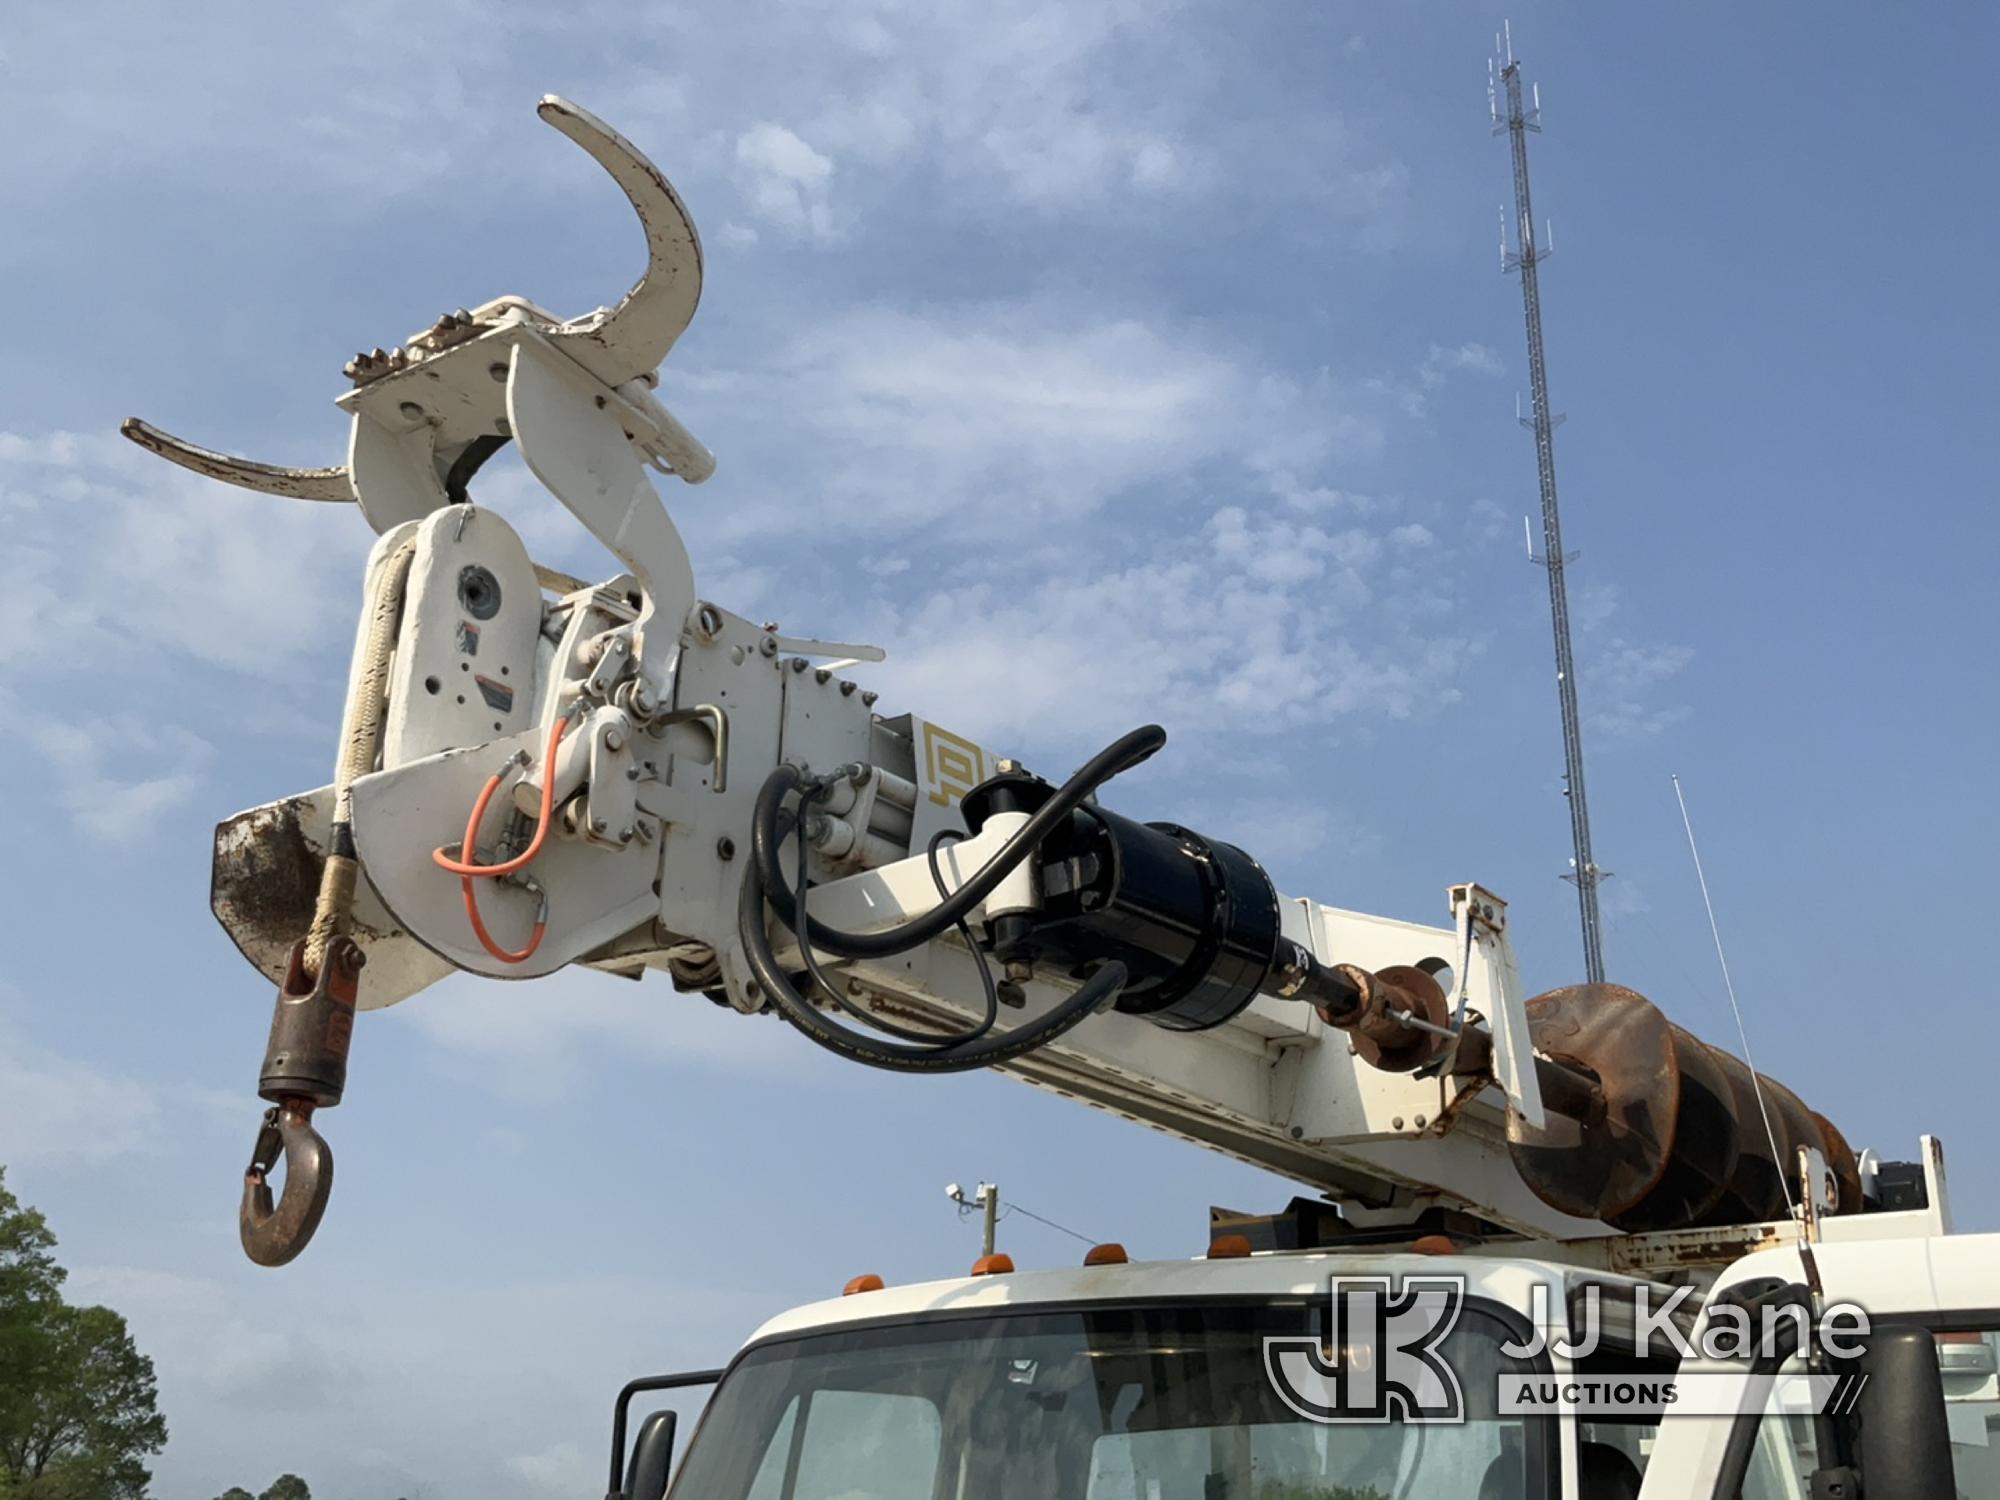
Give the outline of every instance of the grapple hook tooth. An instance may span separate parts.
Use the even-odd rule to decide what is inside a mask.
[[[312,1105],[301,1101],[272,1107],[263,1117],[252,1159],[245,1173],[239,1224],[241,1242],[248,1257],[259,1265],[274,1267],[289,1263],[309,1244],[326,1209],[332,1187],[333,1161],[330,1147],[310,1123]],[[286,1174],[281,1194],[275,1201],[268,1177],[282,1154]]]
[[[653,371],[670,351],[696,312],[703,278],[702,250],[692,217],[665,176],[644,154],[600,119],[560,96],[546,95],[537,107],[540,117],[578,145],[603,167],[628,198],[647,237],[648,265],[641,277],[614,307],[573,321],[551,335],[575,361],[613,388]]]
[[[120,432],[135,444],[188,470],[243,488],[288,498],[328,502],[352,502],[355,497],[346,466],[303,468],[267,464],[192,444],[135,417],[122,422]]]

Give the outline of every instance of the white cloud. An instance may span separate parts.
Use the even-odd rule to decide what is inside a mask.
[[[339,589],[357,577],[369,536],[353,507],[292,501],[235,490],[177,469],[114,436],[56,431],[39,434],[0,432],[0,512],[10,539],[8,588],[0,594],[0,667],[16,680],[67,673],[78,660],[145,658],[156,676],[177,660],[221,667],[264,681],[287,677],[307,652],[324,644],[337,614]]]
[[[1427,386],[1436,387],[1450,373],[1467,373],[1494,376],[1504,373],[1505,365],[1496,351],[1481,343],[1466,342],[1451,349],[1432,344],[1424,364],[1420,368],[1420,377]]]
[[[1425,417],[1430,396],[1442,387],[1449,377],[1458,374],[1489,376],[1504,373],[1505,367],[1496,351],[1481,343],[1469,342],[1449,348],[1433,343],[1412,377],[1393,375],[1379,376],[1368,383],[1370,388],[1393,399],[1404,414],[1414,419]]]
[[[1573,626],[1579,635],[1591,635],[1610,622],[1623,601],[1621,591],[1615,583],[1593,581],[1576,590],[1572,596],[1570,612]]]
[[[0,1159],[11,1163],[55,1159],[77,1161],[97,1160],[144,1148],[156,1129],[160,1109],[154,1089],[136,1079],[69,1058],[33,1044],[0,1015]],[[0,990],[0,998],[11,998],[10,992]]]
[[[799,335],[768,364],[681,378],[714,407],[725,437],[752,412],[761,422],[756,436],[745,426],[732,450],[750,455],[774,442],[765,414],[786,412],[794,433],[775,435],[781,450],[803,437],[812,455],[802,475],[819,495],[818,515],[873,532],[948,521],[954,536],[1017,534],[1021,528],[1091,513],[1138,486],[1149,487],[1152,504],[1191,487],[1203,465],[1225,463],[1236,478],[1272,476],[1378,450],[1382,435],[1372,420],[1350,408],[1330,379],[1301,383],[1180,330],[1040,298],[915,312],[876,306],[837,313]],[[774,494],[768,502],[739,506],[734,525],[763,537],[798,514],[791,485],[758,473]]]
[[[630,1373],[658,1367],[663,1328],[670,1348],[727,1350],[776,1305],[799,1299],[789,1288],[694,1284],[670,1270],[647,1276],[557,1274],[510,1279],[400,1254],[391,1246],[358,1246],[355,1253],[392,1274],[369,1275],[358,1285],[302,1264],[278,1277],[232,1258],[218,1275],[198,1275],[135,1264],[80,1264],[65,1287],[72,1300],[103,1302],[126,1315],[138,1347],[154,1360],[175,1440],[156,1465],[162,1493],[213,1494],[236,1482],[257,1488],[281,1471],[298,1472],[331,1492],[421,1495],[465,1490],[528,1500],[590,1477],[610,1392]]]
[[[1158,101],[1176,97],[1164,78],[1151,96],[1130,90],[1104,64],[1110,48],[1144,49],[1166,19],[1158,8],[1111,4],[1082,8],[1043,5],[1021,8],[956,6],[913,10],[883,6],[861,26],[836,27],[827,39],[848,48],[828,59],[843,75],[815,128],[873,163],[896,167],[921,150],[949,178],[994,178],[1008,197],[1044,212],[1087,205],[1101,194],[1148,193],[1185,186],[1197,175],[1191,144]]]
[[[1260,862],[1273,868],[1309,859],[1321,866],[1374,857],[1382,847],[1381,835],[1365,827],[1351,812],[1317,800],[1303,802],[1294,796],[1226,801],[1203,810],[1203,832],[1251,851]]]
[[[1008,566],[994,555],[980,580],[939,589],[885,621],[877,637],[914,643],[875,671],[900,704],[1002,748],[1026,732],[1043,745],[1076,747],[1156,718],[1176,732],[1253,735],[1348,718],[1422,718],[1457,699],[1456,676],[1476,648],[1459,636],[1409,634],[1372,605],[1412,591],[1417,580],[1384,556],[1383,537],[1361,528],[1328,529],[1225,507],[1124,555],[1036,549]]]
[[[738,135],[734,152],[750,206],[760,217],[795,236],[823,240],[831,238],[834,231],[829,193],[834,163],[786,126],[765,121]]]
[[[1611,694],[1619,696],[1639,694],[1678,675],[1694,657],[1691,648],[1674,645],[1643,646],[1615,637],[1606,643],[1593,668],[1593,682]]]
[[[569,969],[529,985],[455,976],[383,1014],[412,1029],[433,1045],[435,1065],[517,1101],[542,1104],[566,1096],[616,1058],[643,1057],[663,1066],[752,1073],[764,1079],[793,1075],[817,1065],[817,1054],[774,1016],[746,1016],[699,995],[676,992],[664,973],[650,973],[637,982],[581,969]]]
[[[1613,637],[1586,665],[1581,676],[1586,720],[1594,731],[1612,741],[1651,737],[1684,720],[1691,711],[1686,704],[1659,705],[1648,701],[1655,690],[1679,675],[1694,658],[1692,649],[1676,645],[1641,645]]]
[[[238,163],[214,196],[249,193],[266,206],[274,199],[314,201],[315,214],[345,216],[362,202],[419,191],[460,163],[465,149],[484,135],[490,115],[475,107],[465,82],[495,70],[514,34],[504,18],[478,14],[463,0],[413,10],[381,0],[356,0],[340,7],[269,13],[255,25],[235,25],[217,11],[166,12],[130,6],[119,15],[117,45],[103,46],[90,18],[56,9],[16,18],[9,43],[22,64],[7,73],[16,106],[44,124],[41,151],[9,154],[0,182],[15,188],[205,159]]]
[[[564,1440],[537,1452],[511,1457],[506,1462],[506,1467],[533,1489],[551,1496],[573,1496],[584,1484],[586,1477],[591,1477],[597,1455],[587,1455],[575,1440]]]
[[[1587,726],[1598,739],[1614,744],[1654,736],[1686,719],[1692,711],[1686,704],[1659,704],[1658,692],[1680,675],[1694,658],[1693,649],[1675,644],[1651,644],[1603,634],[1623,605],[1621,590],[1613,583],[1591,583],[1576,591],[1570,614],[1580,645],[1579,703]]]
[[[1602,910],[1607,917],[1643,916],[1652,910],[1652,904],[1642,885],[1630,877],[1607,878],[1600,888]]]
[[[199,786],[214,756],[213,747],[199,736],[173,725],[142,722],[131,714],[75,722],[45,712],[27,718],[26,739],[43,755],[46,775],[58,790],[58,800],[82,832],[101,842],[117,842],[143,835],[159,817],[183,803]]]

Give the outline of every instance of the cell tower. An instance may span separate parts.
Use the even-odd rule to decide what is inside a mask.
[[[1565,782],[1573,844],[1573,871],[1568,877],[1577,888],[1587,982],[1598,983],[1605,978],[1597,887],[1604,876],[1593,858],[1564,566],[1573,559],[1564,552],[1560,525],[1552,434],[1563,418],[1553,413],[1549,401],[1538,283],[1538,264],[1552,248],[1552,228],[1543,246],[1534,239],[1526,134],[1540,131],[1538,86],[1531,92],[1532,104],[1524,104],[1520,67],[1512,52],[1510,26],[1496,40],[1496,57],[1489,61],[1489,106],[1495,135],[1505,130],[1510,137],[1519,252],[1509,250],[1505,208],[1501,210],[1500,249],[1502,272],[1518,272],[1523,296],[1531,385],[1531,415],[1520,420],[1535,438],[1543,533],[1541,557],[1536,558],[1531,541],[1528,555],[1547,571],[1565,752]]]

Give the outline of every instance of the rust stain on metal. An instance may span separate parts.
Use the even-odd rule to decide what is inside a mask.
[[[1608,1241],[1610,1268],[1657,1277],[1665,1267],[1718,1270],[1746,1255],[1785,1247],[1791,1241],[1778,1225],[1757,1225],[1735,1230],[1687,1230]]]
[[[1527,1001],[1526,1011],[1536,1050],[1545,1058],[1595,1078],[1603,1112],[1581,1120],[1553,1114],[1539,1130],[1511,1114],[1508,1131],[1510,1153],[1526,1184],[1547,1204],[1580,1217],[1595,1217],[1634,1234],[1767,1222],[1787,1217],[1799,1149],[1817,1148],[1836,1178],[1836,1212],[1856,1212],[1862,1203],[1854,1155],[1838,1131],[1783,1086],[1673,1024],[1646,998],[1619,985],[1597,984],[1558,989]]]
[[[1412,1072],[1438,1056],[1450,1039],[1436,1032],[1406,1025],[1398,1018],[1409,1015],[1440,1029],[1449,1021],[1449,1008],[1442,990],[1431,973],[1413,966],[1394,966],[1372,973],[1349,964],[1337,968],[1361,995],[1360,1015],[1344,1023],[1358,1055],[1372,1066],[1391,1072]],[[1322,1019],[1333,1025],[1343,1024],[1321,1008]]]
[[[210,909],[246,959],[275,984],[283,982],[292,945],[308,930],[318,893],[325,856],[306,830],[311,799],[296,796],[243,813],[216,825],[211,882]],[[351,923],[351,935],[363,946],[399,934],[357,920]]]
[[[230,818],[217,826],[211,888],[211,910],[248,960],[275,981],[282,979],[290,947],[309,927],[325,858],[306,836],[301,810],[305,799],[292,798]]]

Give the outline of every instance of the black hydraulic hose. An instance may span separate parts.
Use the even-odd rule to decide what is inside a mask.
[[[753,974],[783,1017],[817,1045],[853,1061],[894,1071],[948,1073],[1002,1064],[1053,1041],[1111,1000],[1127,979],[1125,965],[1114,961],[1100,967],[1070,996],[1038,1021],[1005,1033],[938,1045],[905,1045],[887,1042],[854,1030],[826,1016],[799,996],[774,955],[765,926],[765,888],[758,860],[751,859],[745,872],[739,900],[739,930]]]
[[[855,1019],[903,1041],[934,1046],[955,1045],[975,1041],[991,1032],[997,1021],[999,1004],[997,987],[984,955],[980,952],[966,923],[961,919],[956,928],[980,968],[986,1006],[981,1020],[968,1030],[955,1035],[942,1035],[904,1026],[866,1011],[823,973],[809,944],[801,944],[801,957],[809,979],[837,1005]],[[807,898],[809,845],[802,835],[798,840],[797,875],[792,890],[798,910],[804,911]],[[935,855],[942,839],[961,836],[954,830],[945,830],[932,840],[928,850],[929,867],[940,898],[949,894]]]
[[[450,465],[444,480],[444,487],[448,500],[454,503],[470,503],[469,485],[471,480],[485,463],[511,440],[506,436],[489,434],[473,438]]]
[[[779,820],[783,796],[803,785],[807,777],[796,767],[781,765],[770,774],[759,793],[754,816],[751,864],[779,917],[806,944],[848,958],[890,957],[943,934],[966,916],[1065,819],[1103,783],[1146,760],[1166,743],[1165,731],[1156,724],[1131,731],[1091,758],[1056,791],[973,877],[935,907],[892,929],[859,934],[829,927],[805,915],[802,923],[779,862]]]

